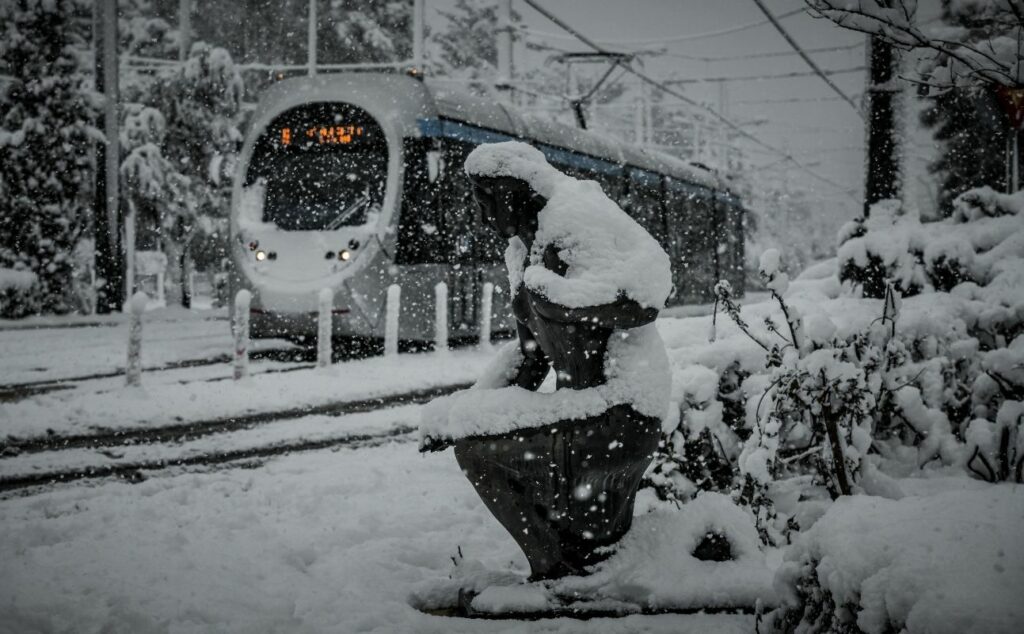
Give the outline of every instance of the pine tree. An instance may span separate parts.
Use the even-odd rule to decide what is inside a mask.
[[[944,217],[953,212],[953,201],[958,195],[971,188],[987,185],[1002,192],[1005,188],[1005,149],[1008,133],[1006,119],[991,93],[960,89],[955,89],[933,98],[931,106],[922,113],[922,123],[933,130],[933,137],[940,142],[941,155],[929,165],[929,171],[941,178],[939,210]]]
[[[970,188],[986,185],[1004,191],[1006,184],[1005,150],[1008,132],[1008,123],[988,85],[982,83],[968,87],[954,87],[933,97],[931,106],[922,113],[922,123],[933,130],[934,139],[941,142],[941,155],[928,168],[942,179],[939,210],[945,216],[953,212],[952,201],[960,194]],[[1014,32],[1014,21],[1007,18],[1008,9],[998,8],[993,4],[988,10],[972,9],[964,4],[943,0],[943,20],[947,27],[960,33],[964,41],[984,47],[999,36]]]
[[[77,241],[88,228],[91,184],[90,146],[100,138],[92,124],[97,112],[78,53],[85,48],[82,24],[88,24],[88,16],[79,15],[77,4],[71,0],[1,0],[0,5],[0,56],[14,80],[0,88],[0,267],[31,271],[38,276],[38,284],[30,301],[42,311],[61,313],[73,310],[73,254]]]

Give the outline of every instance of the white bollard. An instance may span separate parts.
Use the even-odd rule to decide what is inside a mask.
[[[141,385],[142,364],[141,359],[142,333],[142,317],[148,302],[148,296],[140,290],[132,296],[127,305],[129,316],[129,334],[127,354],[126,379],[126,386],[137,386]]]
[[[238,380],[248,377],[249,373],[250,319],[250,306],[252,296],[250,290],[242,289],[236,294],[233,326],[234,336],[234,364],[233,379]]]
[[[435,287],[435,351],[444,353],[448,351],[449,347],[448,336],[448,288],[446,282],[439,282]]]
[[[488,282],[483,285],[483,289],[481,301],[481,306],[479,330],[479,342],[481,348],[488,349],[491,347],[491,333],[492,311],[494,286],[492,282]]]
[[[393,284],[388,287],[386,308],[385,323],[384,356],[398,355],[399,316],[401,292],[401,288],[398,284]]]
[[[159,305],[166,306],[165,280],[165,273],[161,271],[156,274],[157,284],[157,299]]]
[[[317,366],[321,368],[330,367],[332,358],[333,308],[334,292],[329,288],[322,288],[319,294],[317,346]]]

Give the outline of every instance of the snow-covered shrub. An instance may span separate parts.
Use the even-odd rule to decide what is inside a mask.
[[[744,423],[745,400],[741,386],[749,373],[743,369],[739,362],[733,362],[720,374],[704,366],[692,365],[682,370],[677,378],[683,390],[675,396],[679,406],[679,419],[669,432],[665,434],[648,475],[646,484],[652,487],[660,499],[680,503],[684,502],[698,491],[712,491],[726,493],[738,490],[741,485],[735,466],[742,444],[750,434]]]
[[[25,317],[38,311],[38,284],[36,275],[30,271],[0,268],[0,318],[9,319]]]
[[[1020,487],[994,486],[981,489],[950,490],[932,495],[906,497],[896,500],[873,496],[848,496],[838,501],[808,530],[795,540],[776,576],[776,588],[783,600],[783,607],[769,616],[768,630],[778,632],[883,633],[971,633],[1018,632],[1024,611],[1018,592],[1024,583],[1024,543],[1020,538],[1020,519],[1024,513],[1024,491]]]
[[[1024,254],[1024,223],[1019,213],[1024,207],[1024,194],[1004,195],[985,187],[966,191],[954,201],[956,211],[952,217],[938,222],[922,223],[916,215],[902,209],[898,201],[883,201],[874,205],[868,218],[850,223],[839,232],[842,243],[839,250],[840,278],[860,287],[865,297],[882,298],[887,280],[892,281],[904,297],[927,291],[947,292],[965,283],[987,286],[999,276],[1011,273],[1020,274],[1019,260]],[[1018,260],[1011,265],[1006,258]]]

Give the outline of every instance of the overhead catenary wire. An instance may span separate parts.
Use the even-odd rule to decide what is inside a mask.
[[[630,72],[642,81],[697,108],[706,112],[741,136],[761,147],[789,161],[802,171],[813,177],[838,189],[843,193],[852,197],[851,193],[855,188],[846,187],[807,168],[790,153],[770,145],[761,140],[713,109],[698,102],[682,93],[667,86],[644,73],[633,68],[627,67]],[[605,49],[541,5],[535,0],[522,0],[529,6],[586,45],[598,52],[607,53]]]
[[[773,15],[762,0],[752,0],[780,34],[820,78],[838,95],[853,108],[859,117],[863,119],[863,114],[860,107],[842,91],[800,46],[796,41],[785,29],[777,17]]]
[[[671,85],[706,83],[717,83],[737,81],[751,81],[772,80],[812,76],[819,73],[812,71],[795,71],[786,73],[740,76],[729,76],[694,78],[676,79],[665,80],[664,83]],[[826,75],[840,75],[866,71],[866,67],[862,65],[854,67],[821,71]]]
[[[796,51],[788,50],[763,53],[750,53],[720,56],[706,56],[668,52],[666,51],[652,52],[652,54],[694,61],[707,62],[718,62],[793,56],[800,54]],[[804,49],[808,53],[821,53],[849,51],[865,47],[864,41],[852,44],[837,46],[832,46]]]
[[[755,28],[769,23],[768,19],[714,31],[646,39],[640,40],[600,40],[601,44],[617,46],[643,46],[662,43],[689,41],[718,37]],[[535,30],[517,26],[516,31],[523,34],[539,37],[561,39],[574,39],[570,36]],[[779,15],[777,19],[783,19],[805,12],[802,7]]]
[[[742,105],[757,104],[776,104],[793,103],[816,102],[827,102],[842,101],[841,97],[788,97],[786,98],[773,98],[759,99],[737,100],[731,103]],[[854,93],[849,96],[855,100],[863,95],[862,93]]]

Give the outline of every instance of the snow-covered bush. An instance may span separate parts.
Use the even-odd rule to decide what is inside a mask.
[[[0,268],[0,318],[21,318],[35,313],[38,309],[38,283],[36,275],[30,271]]]
[[[826,289],[833,280],[798,280],[796,296],[788,298],[791,282],[779,268],[780,256],[769,249],[760,260],[761,275],[778,308],[755,323],[748,323],[726,282],[716,286],[719,307],[760,354],[735,355],[735,343],[722,348],[726,358],[689,359],[675,372],[673,400],[679,404],[679,418],[670,425],[647,480],[662,500],[684,501],[700,490],[720,491],[753,508],[764,540],[782,542],[799,523],[789,503],[783,513],[774,505],[786,483],[801,478],[801,496],[818,495],[824,500],[852,493],[885,493],[888,477],[882,470],[904,474],[920,469],[963,468],[984,481],[1017,480],[1024,465],[1024,437],[1018,404],[1024,400],[1024,338],[1017,338],[1024,320],[1024,302],[1018,301],[1024,282],[1007,268],[977,276],[990,284],[959,283],[949,292],[930,292],[915,299],[913,312],[906,318],[897,282],[883,281],[882,302],[852,297],[836,299],[861,317],[841,326],[799,293],[809,283]],[[997,244],[1004,260],[1015,261],[1012,232],[1005,223],[997,227],[974,226],[971,240],[976,244]],[[1017,221],[1017,215],[985,216],[988,220]],[[993,257],[991,250],[977,256],[976,261]]]
[[[852,496],[841,499],[788,549],[776,579],[776,589],[783,599],[783,608],[769,616],[768,630],[778,632],[887,633],[892,632],[983,633],[1019,631],[1024,609],[1018,595],[1024,580],[1024,545],[1018,532],[1024,511],[1024,492],[1020,487],[994,486],[979,490],[949,490],[932,495],[910,496],[895,500],[872,496]]]
[[[950,219],[923,224],[916,214],[903,209],[898,201],[888,200],[873,205],[868,218],[848,223],[840,232],[839,262],[841,279],[859,287],[865,297],[882,298],[886,280],[891,280],[903,296],[915,295],[925,291],[947,292],[964,282],[987,286],[1009,269],[1019,273],[1020,267],[1009,267],[1004,258],[1011,257],[1018,261],[1024,254],[1024,217],[1019,212],[1024,209],[1024,192],[1010,196],[997,193],[986,187],[966,191],[954,201],[956,211]]]

